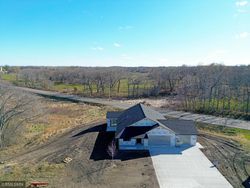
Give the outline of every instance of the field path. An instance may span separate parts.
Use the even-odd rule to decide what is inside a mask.
[[[199,114],[188,112],[178,111],[174,111],[169,109],[163,108],[156,108],[156,110],[169,117],[195,121],[199,122],[212,124],[215,125],[221,125],[229,127],[238,128],[249,130],[250,130],[250,121],[246,121],[237,119],[218,117],[210,115]],[[129,100],[109,100],[105,98],[96,98],[82,97],[74,95],[64,94],[57,92],[47,91],[28,88],[20,87],[15,87],[16,89],[20,89],[24,91],[30,92],[41,95],[49,97],[59,98],[78,102],[83,102],[107,105],[122,109],[125,109],[133,105],[135,105],[129,102]]]

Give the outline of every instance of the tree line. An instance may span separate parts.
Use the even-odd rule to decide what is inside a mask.
[[[83,96],[104,97],[119,97],[134,98],[156,96],[175,96],[179,100],[181,104],[178,108],[182,110],[192,111],[202,113],[221,115],[227,115],[246,119],[250,119],[250,66],[226,66],[214,64],[207,66],[195,66],[191,67],[187,66],[175,67],[8,67],[9,73],[15,75],[15,84],[33,88],[48,89],[53,89],[55,85],[65,84],[65,87],[72,85],[72,92]]]

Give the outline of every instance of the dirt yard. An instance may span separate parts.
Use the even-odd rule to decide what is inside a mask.
[[[0,152],[0,161],[4,161],[4,164],[0,164],[0,180],[25,180],[28,184],[33,181],[44,181],[49,183],[49,187],[68,187],[101,187],[114,188],[118,187],[159,188],[155,174],[151,159],[148,152],[136,153],[138,152],[122,152],[118,153],[113,163],[107,153],[107,146],[112,140],[114,135],[105,133],[105,124],[104,119],[106,112],[110,108],[99,106],[93,106],[84,104],[50,100],[47,99],[42,102],[49,112],[46,117],[29,123],[25,135],[25,141],[9,147]],[[67,164],[61,162],[68,156],[73,160]]]
[[[208,131],[204,130],[200,130],[200,134],[198,140],[203,147],[202,151],[214,164],[218,163],[218,169],[235,188],[239,188],[244,187],[243,184],[245,185],[247,180],[250,176],[250,154],[249,150],[243,147],[237,140],[237,138],[232,138],[235,136],[230,136],[220,135],[217,133],[212,133]]]

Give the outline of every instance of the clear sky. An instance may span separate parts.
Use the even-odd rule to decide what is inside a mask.
[[[214,62],[229,65],[250,64],[250,2],[246,0],[0,0],[0,65],[33,65],[66,66],[168,66],[209,64]]]

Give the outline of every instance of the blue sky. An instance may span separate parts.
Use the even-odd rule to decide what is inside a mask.
[[[19,65],[77,66],[164,66],[195,65],[209,64],[215,62],[230,65],[250,64],[250,2],[246,0],[0,0],[0,64]]]

